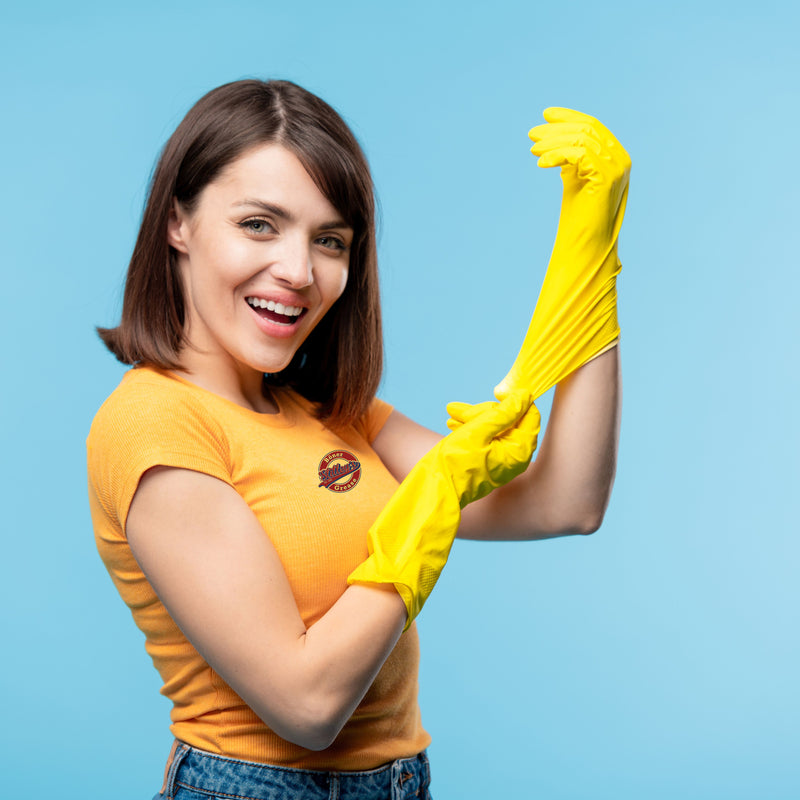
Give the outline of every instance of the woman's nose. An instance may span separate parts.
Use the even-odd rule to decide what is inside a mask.
[[[278,258],[273,264],[270,270],[275,278],[294,288],[303,288],[313,283],[313,268],[309,246],[305,243],[295,242],[286,242]]]

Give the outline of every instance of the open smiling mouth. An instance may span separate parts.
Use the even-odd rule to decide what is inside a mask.
[[[263,318],[275,323],[288,326],[295,324],[305,313],[307,309],[297,306],[285,306],[272,300],[266,300],[254,297],[246,297],[246,301],[251,308]]]

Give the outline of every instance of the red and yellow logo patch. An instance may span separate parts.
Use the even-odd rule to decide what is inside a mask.
[[[335,492],[345,492],[354,488],[361,478],[361,465],[355,455],[346,450],[336,450],[328,453],[321,459],[318,469],[320,483],[319,487]]]

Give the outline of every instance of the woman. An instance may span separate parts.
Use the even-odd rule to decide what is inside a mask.
[[[171,728],[176,738],[162,789],[163,797],[193,797],[193,790],[247,797],[326,797],[349,793],[365,798],[427,796],[429,776],[416,693],[418,642],[413,619],[435,582],[455,534],[475,538],[531,538],[593,531],[600,523],[613,479],[618,413],[616,330],[576,357],[582,362],[613,346],[560,385],[540,456],[526,472],[539,428],[523,352],[499,403],[452,407],[454,433],[442,440],[374,398],[382,369],[372,183],[365,160],[349,129],[326,103],[289,82],[242,81],[213,90],[196,104],[167,143],[157,167],[128,273],[121,325],[99,333],[119,360],[134,366],[98,413],[88,439],[90,499],[98,548],[115,584],[134,615],[173,706]]]

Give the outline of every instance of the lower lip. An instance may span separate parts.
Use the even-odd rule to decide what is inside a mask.
[[[308,309],[304,309],[302,313],[297,317],[295,323],[287,324],[276,322],[262,316],[251,306],[247,304],[248,308],[255,320],[260,330],[264,333],[275,338],[290,338],[295,335],[299,327],[299,323],[306,315]]]

